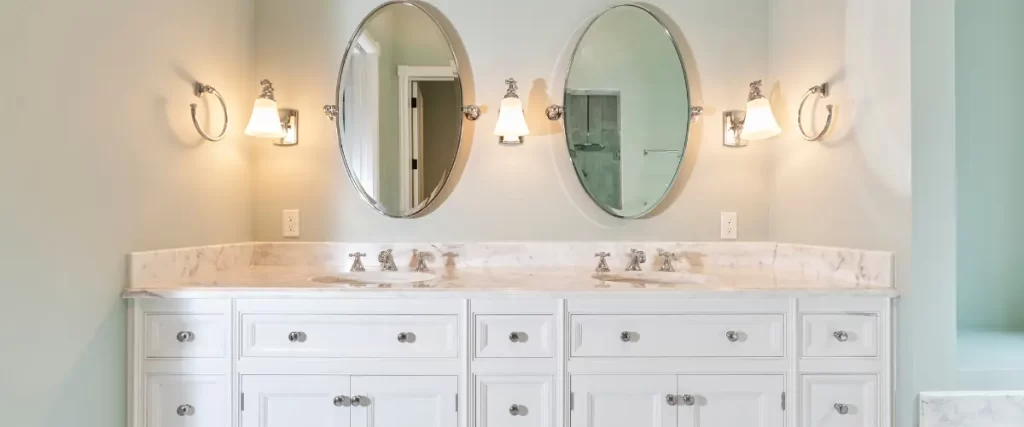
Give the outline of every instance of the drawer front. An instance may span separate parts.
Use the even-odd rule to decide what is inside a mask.
[[[452,315],[288,315],[246,314],[242,316],[243,332],[243,356],[252,357],[341,358],[458,358],[458,316]]]
[[[230,320],[228,316],[220,314],[179,314],[147,313],[144,320],[145,330],[145,354],[147,358],[227,358],[230,338]]]
[[[784,315],[572,315],[572,356],[579,357],[784,357]]]
[[[803,356],[810,357],[874,357],[878,355],[878,316],[874,314],[806,314],[802,316],[803,342]]]
[[[554,419],[553,407],[552,378],[545,376],[482,376],[477,378],[477,396],[476,427],[552,427]]]
[[[804,375],[802,379],[803,413],[803,426],[824,427],[878,427],[880,423],[878,411],[879,397],[878,381],[876,375]]]
[[[229,407],[231,401],[227,379],[222,375],[152,375],[146,377],[145,416],[147,427],[223,427],[230,424]]]
[[[476,358],[544,358],[553,357],[553,316],[547,315],[477,315],[475,319],[476,339]]]

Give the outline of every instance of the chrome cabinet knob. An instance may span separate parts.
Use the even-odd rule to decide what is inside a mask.
[[[516,343],[520,341],[520,334],[517,332],[511,332],[509,336],[509,340],[514,343]]]
[[[194,413],[194,407],[188,404],[184,404],[176,407],[176,412],[178,416],[192,416]]]
[[[406,343],[409,342],[412,334],[410,333],[402,332],[397,335],[397,340],[402,343]]]
[[[839,342],[844,342],[848,341],[849,337],[848,333],[844,331],[837,331],[833,333],[833,335]]]
[[[667,404],[671,406],[676,406],[678,402],[677,396],[673,394],[667,394],[665,398]]]
[[[731,342],[736,342],[740,339],[740,335],[738,332],[734,331],[728,331],[726,334],[726,338]]]
[[[686,394],[681,397],[681,403],[686,406],[693,406],[695,403],[695,397],[692,395]]]
[[[305,342],[307,337],[305,333],[303,332],[298,331],[294,332],[290,332],[288,336],[288,340],[293,343],[300,342]]]
[[[351,399],[351,406],[356,407],[367,405],[370,403],[368,398],[366,396],[362,396],[356,395],[358,396],[353,396]]]
[[[345,396],[343,396],[339,395],[334,398],[333,401],[334,406],[339,407],[347,406],[351,405],[351,399]]]
[[[623,331],[620,335],[620,340],[623,342],[629,342],[632,340],[633,336],[631,332],[627,331]]]
[[[516,404],[514,404],[509,407],[509,412],[512,416],[516,416],[520,415],[521,411],[521,406]]]
[[[848,405],[840,403],[835,403],[833,406],[836,411],[841,415],[845,415],[849,413],[849,409]]]
[[[189,331],[182,331],[177,333],[176,337],[177,341],[181,343],[190,342],[194,340],[195,336],[193,332]]]

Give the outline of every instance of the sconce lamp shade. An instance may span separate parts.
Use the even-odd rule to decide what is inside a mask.
[[[523,136],[529,135],[529,130],[525,120],[521,99],[514,97],[505,97],[501,102],[496,126],[494,132],[495,135],[500,137],[505,141],[517,141]]]
[[[255,101],[252,114],[245,132],[246,135],[265,138],[282,138],[287,135],[281,123],[277,104],[275,100],[266,98],[257,98]]]
[[[756,99],[750,100],[747,105],[745,120],[740,138],[747,141],[762,140],[771,138],[780,134],[782,130],[775,118],[770,104],[768,99],[762,97]]]

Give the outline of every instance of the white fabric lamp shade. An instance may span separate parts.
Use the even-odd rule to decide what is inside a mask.
[[[751,141],[767,139],[779,135],[782,131],[774,116],[770,103],[767,98],[758,98],[748,102],[747,106],[746,115],[741,134],[741,139]]]
[[[497,136],[501,137],[505,140],[517,140],[522,136],[529,135],[529,130],[525,120],[521,99],[514,97],[507,97],[502,100],[494,133]]]
[[[250,120],[245,131],[246,135],[265,138],[282,138],[287,134],[281,124],[276,101],[265,98],[258,98],[255,102]]]

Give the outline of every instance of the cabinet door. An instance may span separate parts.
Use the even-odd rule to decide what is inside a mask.
[[[305,375],[247,375],[242,377],[243,406],[241,414],[241,427],[349,427],[351,410],[349,396],[349,376]]]
[[[229,406],[230,396],[227,377],[223,375],[154,375],[146,377],[146,387],[145,410],[147,427],[222,427],[230,423]]]
[[[782,393],[784,389],[784,377],[780,375],[683,375],[678,377],[678,389],[679,427],[783,427],[784,415],[782,407]]]
[[[570,419],[571,427],[677,427],[677,408],[668,402],[668,396],[676,396],[676,375],[573,375],[570,380],[573,395]]]
[[[458,427],[457,409],[458,379],[454,376],[361,376],[352,378],[351,387],[353,397],[359,399],[358,406],[354,403],[352,409],[352,427]]]

